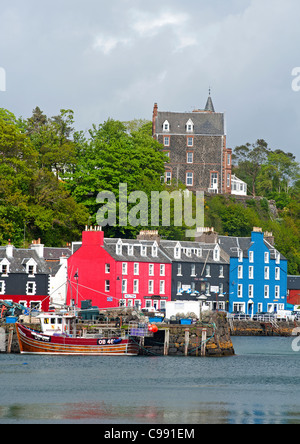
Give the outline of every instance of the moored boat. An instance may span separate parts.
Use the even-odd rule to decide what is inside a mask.
[[[137,356],[139,353],[139,345],[138,341],[129,335],[100,337],[95,335],[88,337],[76,335],[75,319],[75,315],[65,314],[44,313],[39,315],[42,331],[33,330],[19,323],[16,324],[17,334],[21,354],[43,354],[66,355],[89,355],[102,356],[116,355]]]

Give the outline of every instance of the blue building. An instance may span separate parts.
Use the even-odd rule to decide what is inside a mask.
[[[260,228],[254,228],[250,238],[244,238],[219,236],[219,242],[220,246],[230,257],[229,286],[229,312],[242,312],[252,316],[257,313],[264,312],[275,312],[286,309],[287,299],[287,259],[280,254],[274,246],[274,239],[271,233],[263,233]]]

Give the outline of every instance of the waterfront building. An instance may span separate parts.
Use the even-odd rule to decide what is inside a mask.
[[[49,283],[50,273],[45,260],[36,249],[32,248],[26,249],[18,249],[9,243],[6,247],[0,247],[0,299],[20,304],[30,309],[40,309],[47,310],[49,306]]]
[[[172,281],[171,285],[172,301],[199,301],[211,310],[228,310],[229,284],[229,272],[230,256],[223,251],[217,242],[213,243],[195,242],[161,240],[161,247],[172,261]]]
[[[81,306],[80,301],[91,300],[93,306],[105,309],[119,306],[134,307],[151,311],[164,310],[166,302],[171,300],[171,273],[172,265],[171,261],[160,248],[159,241],[154,232],[145,232],[136,240],[112,239],[104,238],[104,233],[99,227],[87,228],[82,234],[82,243],[76,246],[74,253],[68,260],[68,278],[69,284],[67,302]]]
[[[300,306],[300,276],[290,275],[288,277],[288,285],[287,283],[288,291],[288,301],[287,299],[288,304],[295,306]]]
[[[274,246],[274,239],[271,233],[263,233],[262,228],[254,228],[250,238],[233,237],[219,236],[219,243],[221,248],[225,250],[230,257],[229,294],[229,312],[242,312],[251,316],[260,312],[275,312],[286,309],[287,297],[287,260]]]

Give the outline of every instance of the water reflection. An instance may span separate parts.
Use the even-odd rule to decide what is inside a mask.
[[[200,404],[188,410],[172,410],[161,407],[151,406],[115,406],[106,403],[82,402],[84,403],[46,404],[35,404],[31,405],[19,404],[8,406],[0,406],[0,423],[9,423],[17,422],[22,423],[41,422],[64,423],[74,423],[123,424],[127,423],[138,424],[279,424],[283,423],[300,424],[300,413],[290,407],[283,411],[281,407],[267,408],[262,405],[257,405],[250,409],[248,405],[243,406],[220,403],[206,403]]]

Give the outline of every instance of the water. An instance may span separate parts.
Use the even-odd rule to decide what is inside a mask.
[[[10,355],[0,355],[0,424],[31,423],[163,424],[248,423],[300,423],[300,353],[292,350],[292,338],[233,338],[237,356],[224,358],[136,357],[65,357]]]

